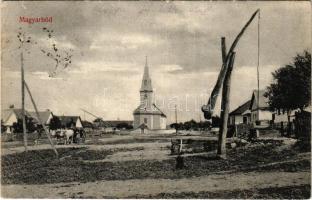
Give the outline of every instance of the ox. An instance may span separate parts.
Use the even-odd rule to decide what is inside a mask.
[[[74,135],[74,130],[70,129],[67,129],[63,130],[53,130],[51,131],[51,135],[52,137],[58,139],[56,140],[63,139],[65,140],[64,144],[68,144],[73,143]]]

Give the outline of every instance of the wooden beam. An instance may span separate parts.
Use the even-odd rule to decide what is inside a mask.
[[[46,126],[45,125],[42,121],[40,116],[36,105],[29,88],[26,82],[24,80],[25,87],[27,90],[30,97],[30,98],[35,110],[37,118],[38,118],[39,124],[41,124],[44,129],[45,132],[48,138],[52,148],[56,155],[57,160],[59,157],[58,153],[55,147],[48,131]]]
[[[204,117],[209,120],[212,117],[216,102],[218,96],[221,88],[221,86],[224,80],[226,68],[227,68],[226,64],[229,57],[230,52],[234,52],[234,50],[239,40],[255,17],[260,11],[260,9],[257,9],[253,14],[251,17],[244,26],[236,37],[229,50],[229,53],[227,54],[225,59],[223,58],[222,57],[223,61],[221,69],[216,83],[212,91],[209,99],[207,105],[203,105],[202,108],[203,113],[204,111]],[[225,45],[225,40],[224,43]]]
[[[225,158],[226,156],[226,144],[227,128],[229,112],[230,95],[231,77],[232,70],[234,65],[235,53],[236,52],[230,52],[229,55],[230,56],[227,63],[228,67],[223,83],[222,97],[221,108],[221,125],[219,131],[219,135],[218,146],[217,155],[220,157]]]
[[[225,37],[222,37],[221,40],[221,45],[222,59],[223,64],[227,63],[226,62],[226,58],[227,54],[226,49],[226,41]]]

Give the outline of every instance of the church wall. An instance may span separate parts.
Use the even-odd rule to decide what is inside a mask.
[[[160,115],[154,115],[153,119],[154,125],[154,129],[160,129]]]
[[[166,117],[162,117],[161,115],[160,120],[160,129],[166,129],[167,123],[166,122],[167,118]]]
[[[149,128],[150,129],[166,129],[167,124],[166,123],[166,117],[164,117],[160,115],[140,114],[142,115],[134,115],[134,120],[133,125],[135,129],[142,124],[146,122],[144,121],[145,117],[147,119],[147,123],[146,124]]]
[[[142,115],[134,115],[134,128],[136,128],[140,125],[144,123],[149,127],[149,129],[154,129],[153,120],[154,116],[152,115],[140,114]],[[143,119],[147,119],[147,122],[148,123],[145,123],[146,121]]]

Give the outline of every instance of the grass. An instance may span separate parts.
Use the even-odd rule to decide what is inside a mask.
[[[217,159],[212,156],[193,156],[184,158],[185,168],[179,170],[175,170],[176,163],[175,158],[161,161],[155,160],[146,160],[115,162],[94,162],[96,163],[83,162],[83,160],[99,160],[104,159],[115,152],[137,150],[142,150],[142,148],[127,149],[129,148],[109,150],[100,150],[96,151],[83,148],[69,148],[59,149],[61,157],[71,156],[61,161],[55,160],[52,150],[31,151],[3,156],[1,164],[2,170],[2,184],[35,184],[54,183],[78,181],[81,182],[87,182],[101,180],[120,180],[135,179],[156,178],[176,179],[201,176],[223,171],[232,170],[243,171],[253,167],[252,171],[293,171],[310,170],[310,160],[306,160],[290,164],[288,163],[280,164],[272,167],[256,167],[265,164],[287,160],[292,161],[299,152],[295,149],[285,149],[279,152],[278,147],[282,144],[276,143],[270,143],[265,145],[258,145],[251,147],[244,147],[228,150],[227,155],[228,159],[224,160]]]

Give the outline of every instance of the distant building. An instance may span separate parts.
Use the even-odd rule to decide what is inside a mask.
[[[249,107],[250,109],[251,100],[248,100],[248,101],[241,105],[230,113],[229,114],[229,124],[231,125],[235,125],[244,123],[245,124],[249,124],[251,120],[250,112]]]
[[[145,124],[150,130],[165,129],[166,129],[166,116],[153,102],[153,91],[151,79],[149,75],[149,71],[147,63],[147,58],[146,61],[146,65],[145,63],[144,73],[141,86],[140,93],[140,105],[135,109],[133,113],[134,119],[133,125],[134,129],[140,128],[139,127],[143,124]]]
[[[103,122],[107,124],[107,127],[116,128],[114,129],[125,128],[129,128],[130,130],[131,126],[133,129],[133,121],[129,120],[106,120]]]
[[[59,119],[61,123],[61,127],[64,128],[79,128],[77,129],[83,128],[82,121],[80,117],[81,116],[57,116]]]

